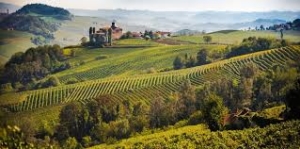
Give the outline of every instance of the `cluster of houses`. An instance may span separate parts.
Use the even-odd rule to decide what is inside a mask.
[[[148,38],[147,36],[154,36],[158,38],[167,38],[171,36],[171,32],[167,32],[159,31],[154,32],[150,31],[150,32],[145,31],[145,33],[139,32],[129,32],[123,33],[123,29],[117,26],[115,21],[113,21],[110,27],[102,27],[97,30],[96,29],[95,27],[90,27],[89,30],[89,40],[92,45],[96,46],[100,46],[104,45],[107,46],[111,46],[113,40],[117,40],[121,38],[125,35],[129,33],[131,38],[141,39]]]

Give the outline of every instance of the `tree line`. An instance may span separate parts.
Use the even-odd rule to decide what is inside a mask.
[[[229,47],[230,51],[231,52],[227,53],[226,58],[247,54],[251,53],[265,50],[270,49],[282,47],[286,46],[290,44],[287,40],[278,40],[271,38],[253,37],[249,37],[244,39],[243,39],[242,43],[241,43],[238,45]]]
[[[192,55],[188,55],[190,54],[186,53],[183,58],[183,56],[176,56],[173,62],[173,69],[176,70],[184,68],[189,68],[197,66],[204,65],[210,63],[210,61],[208,59],[208,53],[207,49],[204,48],[200,50],[199,51],[196,56]]]
[[[50,74],[70,68],[70,64],[66,62],[66,58],[63,54],[62,48],[58,45],[49,46],[51,45],[44,45],[46,46],[41,46],[34,48],[30,48],[24,52],[19,52],[14,54],[5,65],[0,72],[1,77],[0,82],[2,89],[12,88],[11,87],[17,90],[24,90],[37,88],[44,87],[48,86],[46,81],[44,84],[36,84],[36,81],[40,80],[44,78]],[[58,78],[49,78],[51,84],[57,84]],[[55,82],[50,80],[56,80]]]

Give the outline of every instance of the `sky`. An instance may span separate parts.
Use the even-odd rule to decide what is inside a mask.
[[[22,6],[29,3],[41,3],[59,7],[67,8],[88,9],[96,10],[97,9],[119,9],[117,8],[126,9],[142,10],[163,11],[210,11],[208,10],[217,11],[245,11],[249,12],[258,11],[270,11],[274,10],[281,11],[300,11],[300,0],[75,0],[14,0],[0,0],[0,2],[10,3],[15,4]]]

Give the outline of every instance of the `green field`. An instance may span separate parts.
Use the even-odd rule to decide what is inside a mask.
[[[4,63],[5,62],[15,53],[18,52],[22,52],[27,50],[28,48],[32,47],[36,46],[35,45],[31,43],[30,39],[33,35],[29,33],[18,31],[12,31],[0,30],[0,42],[1,40],[0,47],[0,62]]]
[[[270,38],[280,39],[280,32],[270,31],[238,31],[232,30],[234,31],[220,31],[207,34],[212,37],[212,43],[232,44],[239,44],[245,38],[247,38],[251,36],[259,37],[263,37]],[[188,41],[190,42],[199,44],[204,43],[203,38],[204,35],[195,35],[193,36],[184,36],[174,37],[174,39],[184,41]],[[299,31],[285,31],[284,34],[284,39],[287,39],[288,41],[295,42],[300,42],[300,37],[299,39],[300,33]]]

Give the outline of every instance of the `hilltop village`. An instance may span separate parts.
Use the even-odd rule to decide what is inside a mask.
[[[157,31],[155,32],[146,30],[144,33],[140,32],[134,32],[128,31],[124,33],[122,28],[117,26],[115,21],[113,21],[109,27],[101,27],[97,30],[96,31],[96,27],[90,27],[89,30],[89,41],[90,45],[95,46],[112,46],[113,42],[113,40],[124,39],[132,38],[139,39],[147,39],[145,40],[151,39],[155,39],[166,38],[171,37],[171,32]]]

